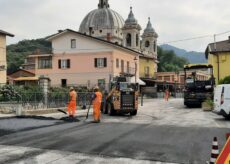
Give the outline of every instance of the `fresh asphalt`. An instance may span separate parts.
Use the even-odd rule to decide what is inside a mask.
[[[211,149],[213,137],[217,136],[219,143],[219,147],[222,148],[225,141],[225,134],[229,132],[230,122],[221,117],[209,112],[204,112],[199,109],[187,109],[182,105],[182,100],[171,100],[171,102],[165,102],[162,100],[148,100],[140,110],[136,117],[122,116],[117,116],[111,117],[107,116],[103,116],[101,124],[96,124],[90,123],[90,120],[85,121],[85,117],[77,117],[81,122],[71,122],[63,120],[58,117],[31,117],[19,118],[13,117],[0,119],[0,145],[26,147],[39,149],[35,151],[29,151],[21,155],[12,155],[8,158],[4,157],[0,147],[0,163],[12,163],[34,157],[44,153],[48,150],[55,150],[74,153],[81,153],[89,155],[95,155],[118,158],[124,157],[136,160],[159,161],[164,162],[192,164],[193,163],[202,164],[210,159]]]

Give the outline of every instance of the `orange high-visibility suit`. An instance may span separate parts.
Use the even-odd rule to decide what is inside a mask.
[[[101,109],[102,95],[98,90],[96,93],[95,91],[95,99],[93,101],[93,113],[94,121],[100,121],[101,112],[100,109]]]
[[[170,90],[166,89],[165,94],[165,101],[168,101],[169,97],[169,91]]]
[[[75,115],[76,111],[77,106],[76,108],[77,103],[76,105],[77,94],[73,89],[72,92],[71,90],[69,94],[70,98],[68,106],[68,112],[70,117]]]

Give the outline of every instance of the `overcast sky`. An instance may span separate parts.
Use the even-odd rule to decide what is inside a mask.
[[[230,31],[230,0],[109,0],[110,8],[120,13],[123,18],[126,19],[129,12],[130,5],[132,5],[135,17],[144,30],[146,26],[148,18],[150,16],[154,28],[159,35],[158,43],[162,43],[172,41],[208,35],[212,35],[223,32]],[[8,38],[7,43],[9,44],[17,42],[24,39],[30,39],[41,38],[55,33],[60,29],[64,29],[69,28],[74,30],[78,30],[81,22],[88,12],[96,8],[99,0],[0,0],[0,29],[7,31],[16,35],[14,38]],[[207,38],[174,43],[170,43],[171,45],[191,51],[204,51],[208,43],[213,42],[213,37],[207,37]],[[217,41],[227,39],[230,33],[227,33],[223,35],[217,36]]]

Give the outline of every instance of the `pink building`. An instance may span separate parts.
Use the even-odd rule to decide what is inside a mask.
[[[34,69],[36,77],[44,76],[49,77],[51,81],[51,86],[58,86],[81,85],[92,87],[96,85],[102,85],[106,86],[109,82],[110,78],[123,74],[133,76],[135,76],[135,69],[137,78],[139,78],[139,64],[135,64],[135,62],[139,63],[139,56],[144,57],[143,54],[111,42],[103,40],[68,29],[66,29],[48,37],[47,40],[51,42],[53,50],[51,54],[36,54],[30,55],[27,59],[27,63],[23,66],[29,70]]]

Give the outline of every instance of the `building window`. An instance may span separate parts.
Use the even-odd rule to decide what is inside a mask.
[[[131,63],[127,62],[127,73],[130,73],[130,64]]]
[[[132,38],[131,40],[131,34],[128,33],[126,37],[126,45],[130,47],[131,47],[131,42]]]
[[[124,73],[124,60],[121,60],[121,72]]]
[[[76,39],[71,39],[71,48],[76,48]]]
[[[62,87],[66,87],[67,85],[67,79],[61,79],[61,85]]]
[[[107,58],[95,58],[95,67],[98,68],[102,68],[107,67]]]
[[[150,73],[150,69],[147,65],[147,67],[145,67],[145,76],[148,77],[149,77]]]
[[[0,71],[2,71],[6,70],[6,66],[4,65],[0,65]]]
[[[164,76],[164,80],[168,82],[170,81],[170,76]]]
[[[145,47],[149,48],[148,47],[150,46],[150,42],[148,41],[145,42]]]
[[[100,33],[102,33],[102,30],[100,30]]]
[[[119,68],[119,59],[116,59],[116,68]]]
[[[139,36],[140,35],[136,34],[136,45],[138,48],[139,44]]]
[[[98,85],[100,89],[104,90],[105,88],[105,79],[99,79],[98,81]]]
[[[38,69],[47,69],[52,68],[52,58],[39,58],[38,61]]]
[[[61,59],[63,60],[59,60],[58,65],[59,65],[59,69],[65,69],[70,68],[70,59],[63,59],[65,60]]]

